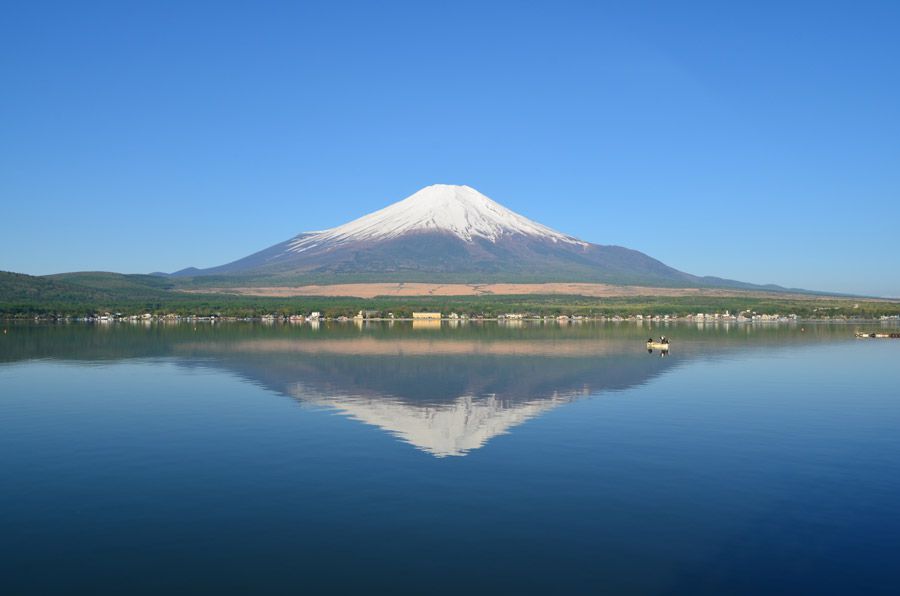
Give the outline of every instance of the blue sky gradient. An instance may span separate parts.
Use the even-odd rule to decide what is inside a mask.
[[[77,270],[140,272],[220,265],[305,231],[331,227],[386,205],[432,183],[469,184],[515,211],[588,241],[633,247],[687,272],[816,289],[900,297],[900,251],[896,248],[900,200],[900,2],[608,3],[595,2],[87,3],[29,2],[6,6],[0,24],[0,214],[0,269],[37,274]]]

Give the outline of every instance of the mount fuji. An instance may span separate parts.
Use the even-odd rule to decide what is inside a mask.
[[[398,202],[337,227],[321,231],[306,232],[247,257],[209,269],[186,268],[171,275],[220,282],[230,278],[244,282],[273,284],[286,283],[384,282],[588,282],[686,287],[726,287],[752,289],[773,288],[714,278],[694,276],[675,269],[640,252],[623,247],[592,244],[550,228],[511,211],[469,186],[436,184],[424,188]]]

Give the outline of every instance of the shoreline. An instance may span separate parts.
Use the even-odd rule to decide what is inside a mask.
[[[702,318],[693,315],[683,316],[648,317],[639,315],[622,317],[597,316],[513,317],[497,316],[420,319],[405,317],[384,318],[333,317],[277,316],[269,315],[242,317],[207,315],[151,315],[147,316],[95,317],[0,317],[3,323],[31,322],[50,323],[117,324],[157,324],[257,322],[255,323],[293,325],[330,323],[363,325],[374,324],[412,323],[416,327],[437,327],[443,324],[455,325],[490,322],[508,325],[539,324],[617,323],[660,324],[683,323],[697,325],[844,324],[870,324],[874,323],[900,325],[900,316],[860,317],[809,318],[792,315],[760,315],[754,318],[720,317],[707,315]]]

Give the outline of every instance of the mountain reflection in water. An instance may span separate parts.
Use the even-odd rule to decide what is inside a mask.
[[[461,339],[437,340],[365,337],[353,339],[306,342],[265,339],[187,347],[215,354],[215,363],[271,390],[293,397],[303,403],[334,408],[352,419],[374,425],[434,456],[463,455],[484,445],[488,440],[542,413],[582,396],[639,385],[677,362],[673,360],[661,361],[629,346],[627,342],[600,339],[582,340],[549,339],[541,342],[523,340],[485,341]]]
[[[857,340],[854,331],[886,329],[882,323],[763,325],[533,324],[474,323],[430,327],[324,323],[319,326],[239,323],[183,325],[4,324],[0,342],[0,514],[3,593],[296,593],[433,592],[687,594],[896,594],[900,576],[892,557],[900,550],[900,524],[897,520],[900,408],[897,340]],[[663,335],[673,339],[669,357],[646,353],[646,339]]]
[[[673,344],[673,355],[667,358],[647,354],[643,343],[651,330],[638,326],[589,325],[579,329],[554,327],[514,328],[475,325],[451,329],[389,328],[385,326],[363,329],[347,326],[316,329],[235,324],[203,327],[99,328],[87,326],[41,326],[17,330],[20,344],[4,354],[4,359],[27,358],[113,359],[159,357],[172,359],[181,366],[218,368],[307,405],[330,407],[354,420],[373,425],[433,456],[462,456],[528,420],[575,399],[638,386],[691,358],[715,356],[731,350],[765,346],[771,342],[814,341],[820,333],[799,334],[796,329],[735,329],[717,334],[714,347],[709,345],[710,335],[686,327],[669,334],[683,338]]]

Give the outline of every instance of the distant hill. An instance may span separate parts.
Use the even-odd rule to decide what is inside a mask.
[[[175,282],[167,277],[153,274],[124,274],[108,272],[94,272],[78,272],[64,273],[44,276],[43,279],[60,282],[76,286],[111,292],[117,294],[134,292],[163,291],[175,288]]]
[[[97,288],[90,288],[75,284],[51,277],[42,277],[10,272],[0,272],[0,302],[33,302],[58,299],[71,301],[96,300],[110,297],[109,291]]]
[[[762,286],[712,277],[701,277],[682,272],[638,251],[622,247],[589,243],[544,226],[508,209],[468,186],[433,185],[385,208],[335,228],[316,232],[307,232],[239,260],[209,269],[187,268],[171,275],[193,285],[285,285],[298,283],[401,282],[417,281],[474,283],[487,282],[589,282],[671,287],[716,287],[754,290],[783,291],[779,286]]]
[[[0,271],[0,310],[7,312],[51,311],[55,308],[66,310],[81,306],[91,310],[103,305],[126,304],[164,299],[172,295],[169,289],[174,285],[169,279],[145,275],[129,275],[100,272],[83,272],[44,276],[34,276],[17,273]]]

